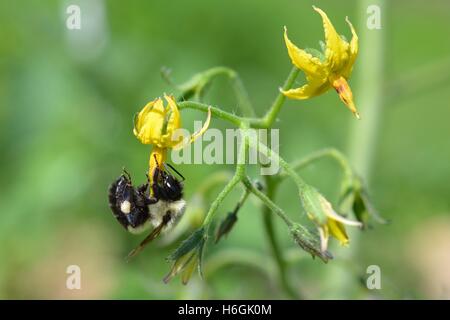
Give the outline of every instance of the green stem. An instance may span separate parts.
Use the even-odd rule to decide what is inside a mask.
[[[227,73],[230,78],[234,79],[234,87],[237,93],[238,99],[241,103],[238,104],[243,108],[243,112],[246,117],[241,117],[222,110],[222,109],[198,102],[190,101],[185,101],[178,104],[179,109],[193,109],[205,112],[210,108],[212,116],[228,121],[239,127],[245,126],[249,126],[253,128],[270,128],[273,124],[286,98],[280,91],[272,105],[263,118],[254,118],[254,112],[247,94],[240,79],[233,70],[223,67],[219,67],[216,69],[211,69],[216,73]],[[290,89],[299,73],[299,69],[293,67],[289,75],[282,88],[284,90]]]
[[[254,117],[255,113],[249,97],[247,92],[238,73],[234,70],[228,67],[218,66],[220,67],[215,67],[208,70],[204,72],[205,76],[211,79],[214,77],[221,75],[226,75],[231,81],[232,87],[238,101],[238,105],[242,112],[244,116]]]
[[[211,111],[212,116],[228,121],[234,124],[239,127],[240,127],[245,120],[243,118],[222,110],[219,108],[207,105],[202,103],[191,101],[186,101],[178,103],[178,107],[180,110],[187,109],[191,109],[198,110],[204,112],[208,112],[208,109],[212,110]]]
[[[305,182],[286,161],[275,152],[262,143],[253,139],[250,139],[250,145],[255,148],[257,147],[259,152],[265,156],[281,166],[286,174],[295,182],[300,192],[302,191],[307,184]]]
[[[275,100],[269,110],[268,110],[261,123],[263,127],[267,128],[272,126],[286,98],[285,95],[279,92]],[[293,86],[294,82],[298,75],[300,70],[294,66],[291,70],[289,75],[282,88],[284,91],[289,90]]]
[[[256,196],[272,211],[276,214],[285,222],[288,227],[292,227],[294,224],[293,222],[280,207],[275,204],[268,196],[256,188],[254,185],[247,176],[244,176],[242,180],[242,181],[246,188],[247,188]]]
[[[206,226],[207,231],[214,217],[218,207],[222,203],[225,198],[233,189],[240,181],[241,179],[240,175],[236,174],[233,177],[219,194],[212,204],[211,205],[203,223],[203,226]]]
[[[356,77],[358,81],[356,88],[355,96],[359,97],[358,107],[362,117],[362,121],[352,121],[349,140],[349,157],[357,172],[368,182],[369,175],[372,163],[381,112],[382,104],[381,98],[383,97],[384,34],[387,26],[383,25],[381,29],[377,30],[369,30],[366,26],[366,10],[369,5],[378,5],[381,9],[383,13],[387,13],[384,0],[364,0],[359,3],[360,20],[359,24],[361,28],[360,38],[365,41],[361,41],[360,54],[358,58],[359,67],[356,71]],[[387,22],[383,19],[384,24]]]
[[[286,265],[280,246],[275,233],[274,225],[273,220],[273,216],[271,210],[267,205],[262,208],[263,215],[263,219],[265,230],[272,254],[277,265],[279,282],[285,291],[290,297],[294,299],[299,299],[298,295],[290,286],[287,278]],[[265,176],[266,188],[266,194],[269,199],[275,199],[276,186],[272,182],[272,176]]]
[[[340,166],[342,168],[345,179],[351,179],[353,175],[351,167],[347,159],[341,152],[336,149],[332,148],[327,148],[312,153],[301,159],[295,162],[290,165],[292,169],[296,171],[305,167],[309,165],[318,159],[326,157],[330,157],[336,161]],[[284,172],[279,176],[281,180],[282,179],[288,176]]]
[[[245,135],[240,148],[238,158],[238,162],[235,173],[233,177],[220,193],[211,205],[203,223],[203,226],[206,227],[206,234],[208,234],[209,228],[219,206],[225,198],[243,178],[245,175],[245,162],[247,154],[248,146],[248,141]]]
[[[238,100],[238,104],[241,109],[243,115],[246,116],[251,117],[255,117],[255,112],[247,92],[244,86],[240,77],[239,77],[237,73],[235,73],[234,77],[231,77],[232,81],[232,85]]]

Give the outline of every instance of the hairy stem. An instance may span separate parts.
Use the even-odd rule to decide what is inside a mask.
[[[276,236],[274,227],[273,216],[271,210],[267,205],[262,208],[264,227],[270,247],[271,251],[277,266],[278,276],[279,282],[288,296],[294,299],[298,299],[299,297],[298,293],[293,290],[290,285],[288,281],[286,269],[286,263],[283,256],[281,248]],[[270,175],[265,176],[266,188],[266,194],[268,198],[272,200],[275,198],[276,186],[273,182]]]
[[[263,124],[265,128],[271,127],[275,120],[286,98],[285,95],[279,92],[275,100],[270,108],[267,112],[263,119]],[[289,75],[282,88],[284,90],[289,90],[292,86],[299,73],[300,70],[294,66],[291,70]]]
[[[222,67],[218,67],[218,70],[213,70],[216,72],[227,73],[234,81],[234,88],[241,106],[246,117],[241,117],[225,111],[219,108],[207,105],[202,103],[191,101],[185,101],[178,104],[179,109],[193,109],[208,113],[208,108],[211,109],[212,116],[228,121],[239,127],[245,126],[249,126],[253,128],[270,128],[273,124],[285,100],[285,97],[280,91],[270,108],[263,118],[254,118],[254,112],[247,94],[240,79],[232,69]],[[299,73],[299,69],[293,67],[289,75],[282,88],[284,90],[290,89]]]
[[[253,117],[255,117],[255,112],[247,92],[244,86],[240,77],[235,72],[234,77],[231,77],[232,81],[232,85],[238,100],[238,104],[244,116]]]
[[[311,164],[317,160],[321,158],[328,157],[335,160],[342,169],[345,179],[351,179],[353,173],[349,162],[345,156],[341,152],[336,149],[332,148],[327,148],[312,153],[301,159],[295,162],[290,165],[292,169],[296,171],[305,167]],[[279,176],[281,180],[282,179],[287,177],[288,175],[284,172]]]
[[[225,198],[243,178],[245,174],[245,161],[248,149],[248,145],[246,135],[241,144],[239,153],[238,158],[238,162],[235,173],[233,177],[219,194],[211,205],[203,223],[206,228],[207,234],[212,221],[220,204],[222,203]]]
[[[246,188],[247,188],[264,203],[267,207],[281,218],[286,224],[289,227],[293,226],[293,222],[280,207],[273,202],[268,196],[256,188],[249,178],[246,176],[244,176],[242,181],[244,184]]]
[[[203,223],[203,226],[209,227],[212,221],[219,206],[223,201],[228,194],[233,190],[236,185],[240,182],[241,178],[237,173],[233,177],[219,194],[212,204],[211,205]]]
[[[234,70],[230,68],[222,66],[218,66],[220,67],[215,67],[205,71],[205,76],[211,78],[221,75],[225,75],[231,80],[231,84],[234,92],[238,101],[238,105],[242,112],[244,116],[254,117],[255,113],[249,97],[244,85],[238,73]]]
[[[187,109],[191,109],[198,110],[203,112],[207,112],[210,108],[212,116],[220,119],[228,121],[239,127],[245,121],[244,118],[238,116],[222,110],[222,109],[205,104],[197,102],[191,101],[186,101],[178,103],[179,110]]]

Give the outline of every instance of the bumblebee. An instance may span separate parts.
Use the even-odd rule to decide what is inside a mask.
[[[125,169],[120,177],[110,185],[108,197],[109,199],[109,205],[114,216],[125,229],[134,234],[139,234],[147,230],[153,225],[153,230],[140,244],[140,245],[129,254],[129,258],[137,254],[148,243],[157,237],[160,233],[173,227],[184,213],[187,204],[183,198],[183,185],[184,177],[174,168],[169,164],[163,163],[163,168],[157,167],[154,171],[151,180],[147,175],[147,182],[137,187],[133,185],[130,175]],[[178,174],[183,179],[180,181],[168,170],[169,168]]]

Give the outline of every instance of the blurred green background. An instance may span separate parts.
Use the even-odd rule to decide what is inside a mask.
[[[0,4],[0,191],[0,298],[99,298],[103,299],[248,298],[286,298],[274,279],[273,263],[263,229],[258,203],[253,197],[241,211],[238,223],[227,239],[206,250],[206,279],[202,282],[196,274],[187,286],[182,286],[178,277],[166,286],[161,280],[171,267],[164,260],[182,238],[164,246],[164,239],[149,246],[139,257],[127,264],[123,258],[142,238],[126,233],[113,218],[107,204],[107,188],[125,165],[139,183],[143,180],[150,148],[140,144],[132,133],[132,115],[146,103],[165,92],[177,92],[160,77],[161,66],[170,67],[175,82],[183,82],[194,73],[219,65],[229,66],[240,73],[258,113],[262,114],[273,100],[291,67],[282,36],[283,26],[288,25],[291,39],[301,47],[317,47],[324,34],[320,17],[311,8],[312,3],[325,10],[338,31],[350,37],[345,15],[353,22],[363,44],[365,8],[359,1],[160,1],[23,1],[3,0]],[[450,162],[449,126],[450,112],[450,44],[448,40],[450,5],[449,1],[387,0],[382,9],[382,31],[385,36],[381,45],[383,72],[381,98],[374,143],[366,147],[372,151],[371,166],[366,178],[376,207],[392,223],[363,232],[355,231],[349,248],[338,249],[335,242],[331,248],[337,258],[327,264],[314,260],[294,245],[284,225],[276,219],[277,234],[290,261],[288,271],[291,285],[308,298],[402,299],[427,298],[450,298]],[[320,97],[306,101],[288,101],[279,115],[280,152],[285,159],[292,161],[316,149],[333,146],[348,154],[352,139],[369,120],[364,115],[356,130],[351,129],[355,120],[332,91]],[[333,161],[324,160],[301,172],[303,177],[335,201],[340,174]],[[190,200],[208,176],[218,171],[233,170],[233,166],[179,165],[186,178],[185,193]],[[238,110],[227,79],[219,79],[204,99],[229,111]],[[294,218],[304,221],[293,185],[285,183],[276,201]],[[367,290],[364,285],[368,265],[379,265],[382,273],[382,290]],[[66,290],[66,267],[72,263],[81,267],[82,290]],[[67,30],[66,9],[69,4],[80,4],[82,30]],[[351,83],[358,103],[358,94],[370,80],[365,78],[364,66],[357,63]],[[183,112],[183,125],[190,130],[195,119],[204,120],[204,114],[187,110]],[[221,216],[232,208],[240,195],[236,190],[220,209]],[[225,129],[229,124],[215,119],[210,126]],[[218,186],[211,191],[210,202],[219,190]]]

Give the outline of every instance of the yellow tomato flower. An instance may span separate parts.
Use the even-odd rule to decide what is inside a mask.
[[[208,109],[208,116],[202,128],[186,139],[178,131],[181,127],[181,117],[177,105],[173,96],[163,95],[168,104],[165,108],[162,98],[158,98],[148,103],[135,117],[133,133],[143,144],[151,144],[153,147],[150,157],[149,166],[150,167],[149,174],[152,178],[152,172],[157,166],[161,167],[165,161],[168,149],[180,149],[193,142],[205,132],[209,125],[211,117],[211,113]]]
[[[319,95],[327,91],[332,87],[336,90],[340,98],[355,116],[359,119],[359,115],[356,109],[353,99],[353,95],[347,81],[351,74],[358,52],[358,37],[350,21],[346,17],[346,21],[350,27],[352,34],[352,38],[349,44],[336,31],[326,14],[319,8],[313,6],[314,10],[319,13],[322,17],[326,41],[325,54],[323,59],[316,57],[304,50],[300,49],[291,42],[287,35],[287,29],[285,28],[284,37],[288,52],[293,64],[305,73],[308,83],[301,87],[285,91],[281,90],[284,95],[293,99],[308,99]]]
[[[320,209],[325,216],[325,220],[321,222],[317,219],[313,213],[309,212],[308,215],[310,219],[314,221],[317,225],[321,241],[321,249],[324,253],[327,249],[330,235],[337,239],[343,247],[349,245],[349,238],[347,234],[345,229],[345,225],[352,226],[362,227],[362,224],[360,222],[347,219],[340,215],[335,212],[330,203],[322,196],[320,196],[319,201]]]
[[[339,241],[341,245],[348,245],[349,239],[345,229],[345,225],[362,227],[362,223],[360,222],[347,219],[335,212],[330,202],[314,188],[306,184],[300,194],[302,204],[308,216],[316,225],[319,232],[321,243],[321,251],[325,252],[327,249],[329,237],[330,235],[334,237]]]

